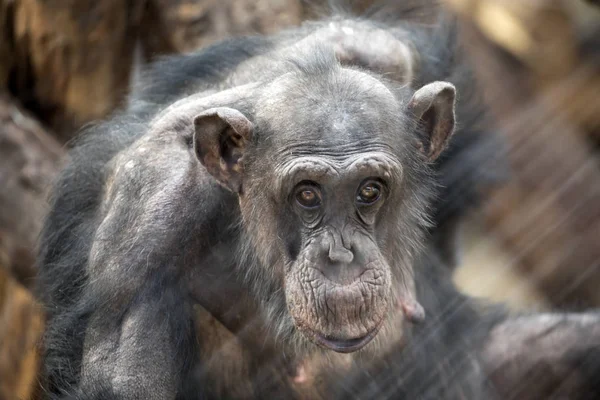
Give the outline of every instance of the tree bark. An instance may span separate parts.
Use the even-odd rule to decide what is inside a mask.
[[[9,276],[0,261],[0,399],[31,399],[38,388],[37,384],[37,373],[39,366],[39,360],[38,344],[43,331],[44,323],[42,311],[29,292],[21,285]]]
[[[35,274],[33,267],[35,256],[35,243],[45,215],[47,190],[58,171],[64,151],[56,140],[38,123],[5,95],[0,95],[0,188],[0,258],[4,267],[22,282],[28,285]]]
[[[468,8],[460,0],[446,0],[461,16],[463,36],[468,44],[467,49],[474,61],[499,129],[510,146],[508,154],[512,163],[512,176],[507,186],[495,193],[484,209],[491,232],[501,238],[522,270],[535,281],[554,305],[582,308],[600,304],[600,247],[598,243],[600,230],[600,163],[591,144],[600,127],[600,103],[596,100],[600,89],[600,69],[596,60],[600,52],[586,45],[586,30],[578,26],[579,21],[570,9],[572,3],[548,0],[531,3],[517,0],[473,0]]]
[[[65,140],[72,136],[74,129],[89,121],[103,117],[117,105],[127,91],[134,48],[139,33],[140,23],[146,0],[109,1],[87,0],[48,1],[34,0],[1,0],[0,21],[3,25],[0,42],[4,42],[4,56],[13,61],[1,69],[8,69],[9,81],[5,82],[10,90],[24,105],[55,130],[61,139]],[[0,79],[8,73],[0,71]]]

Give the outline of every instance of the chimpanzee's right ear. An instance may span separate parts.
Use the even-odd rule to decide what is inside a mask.
[[[241,188],[243,171],[243,158],[246,146],[252,136],[253,124],[240,111],[226,107],[220,107],[207,110],[196,116],[194,120],[195,133],[193,137],[195,154],[210,174],[222,184],[234,192],[239,192]]]

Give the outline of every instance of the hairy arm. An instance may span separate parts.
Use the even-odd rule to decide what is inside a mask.
[[[490,378],[502,398],[519,399],[545,398],[550,399],[591,399],[600,397],[600,314],[593,312],[578,314],[544,314],[511,318],[498,325],[492,330],[483,350],[483,359]]]
[[[154,139],[150,138],[142,139],[114,160],[112,172],[107,175],[104,199],[100,210],[101,222],[95,234],[87,267],[88,280],[79,306],[87,309],[90,316],[86,327],[80,380],[76,398],[94,399],[115,398],[174,399],[194,352],[194,334],[190,306],[187,300],[186,283],[186,266],[202,244],[197,237],[198,228],[205,226],[203,205],[207,204],[197,190],[199,164],[190,164],[184,146],[166,138]]]

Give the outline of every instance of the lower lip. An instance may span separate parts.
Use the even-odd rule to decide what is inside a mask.
[[[377,334],[379,329],[375,329],[375,330],[365,336],[361,338],[344,340],[342,339],[329,338],[319,334],[315,334],[315,338],[319,345],[339,353],[350,353],[356,351],[360,349],[370,342]]]

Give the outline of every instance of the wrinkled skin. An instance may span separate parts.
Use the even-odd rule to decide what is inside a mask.
[[[375,337],[396,301],[418,306],[412,293],[399,287],[392,290],[392,275],[411,275],[410,265],[397,265],[389,250],[397,245],[397,235],[417,235],[419,230],[400,232],[395,221],[401,204],[411,197],[402,173],[406,151],[417,143],[409,143],[418,122],[402,116],[414,110],[430,120],[426,134],[433,145],[444,146],[453,129],[454,87],[447,83],[432,84],[418,91],[407,110],[383,82],[363,72],[341,67],[331,58],[328,72],[291,71],[261,89],[249,89],[256,98],[256,116],[252,122],[235,109],[222,107],[209,117],[196,117],[195,147],[200,160],[222,184],[238,192],[243,219],[250,235],[263,241],[255,244],[257,249],[270,248],[276,261],[264,258],[263,265],[271,265],[284,275],[285,300],[296,327],[315,343],[338,352],[351,352],[362,348]],[[290,219],[291,231],[282,232],[280,216],[283,212]],[[178,115],[192,111],[185,105],[170,112]],[[297,196],[307,195],[314,204],[303,205]],[[360,197],[363,190],[374,196],[372,201]],[[427,155],[421,153],[423,168],[427,168]],[[212,135],[220,138],[206,137],[207,124]],[[399,91],[399,96],[408,96],[410,90]],[[449,91],[451,95],[437,99]],[[307,81],[312,83],[308,92]]]

